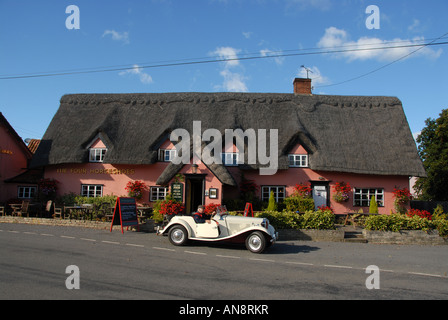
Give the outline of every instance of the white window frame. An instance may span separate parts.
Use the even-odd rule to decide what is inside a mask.
[[[154,187],[150,187],[150,201],[165,200],[168,193],[168,187],[164,187],[152,186]]]
[[[222,163],[226,166],[238,166],[238,159],[239,153],[231,152],[223,152],[225,153],[221,153],[221,157]]]
[[[171,162],[177,155],[177,150],[175,149],[159,149],[159,161],[164,162]]]
[[[353,206],[356,207],[369,207],[370,205],[370,201],[372,196],[375,196],[375,199],[379,207],[384,207],[384,188],[354,188],[353,195]]]
[[[276,202],[283,201],[286,197],[286,187],[284,186],[262,186],[261,189],[261,200],[264,201],[269,201],[271,191],[274,191],[274,197]],[[280,193],[284,194],[282,195],[284,196],[279,196]],[[278,191],[281,190],[281,192]]]
[[[103,195],[103,185],[94,185],[82,184],[81,187],[81,196],[86,197],[102,197]]]
[[[31,199],[35,196],[37,191],[37,187],[35,186],[18,186],[18,198],[21,199]]]
[[[289,167],[308,167],[308,155],[306,154],[289,154]]]
[[[100,163],[104,161],[105,155],[107,151],[107,148],[90,148],[89,151],[89,162],[96,163]]]

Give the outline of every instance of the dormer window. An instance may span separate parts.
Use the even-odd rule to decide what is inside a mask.
[[[89,151],[89,162],[98,163],[102,162],[104,161],[107,150],[107,148],[100,138],[96,138],[93,143],[90,144]]]
[[[90,148],[89,161],[90,162],[103,162],[107,149],[105,148]]]
[[[238,153],[234,152],[224,152],[226,153],[222,153],[222,163],[226,166],[238,166]]]
[[[177,153],[176,150],[177,149],[159,149],[159,161],[164,162],[170,162],[175,158]]]
[[[289,157],[289,167],[308,167],[308,155],[302,155],[294,154],[290,154]]]

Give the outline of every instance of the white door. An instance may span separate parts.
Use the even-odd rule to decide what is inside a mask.
[[[210,223],[205,222],[205,223],[196,224],[196,236],[200,238],[217,238],[219,235],[218,223],[216,221],[212,220],[211,219]]]
[[[315,209],[317,210],[317,208],[323,205],[326,206],[327,204],[327,190],[326,186],[314,186],[313,191],[313,197],[315,205]]]

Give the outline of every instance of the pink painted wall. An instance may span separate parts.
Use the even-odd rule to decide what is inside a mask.
[[[333,200],[334,191],[333,186],[338,182],[345,182],[350,184],[352,188],[384,188],[384,207],[379,207],[379,213],[388,214],[394,209],[392,192],[395,187],[409,187],[409,177],[397,176],[385,176],[352,174],[333,172],[316,172],[308,168],[291,168],[287,170],[279,170],[274,176],[260,176],[258,170],[244,171],[246,179],[254,180],[258,186],[271,185],[286,187],[286,196],[292,195],[294,186],[299,183],[320,182],[328,182],[330,187],[330,204],[336,213],[341,213],[354,210],[358,211],[361,207],[355,207],[353,201],[353,191],[350,195],[348,202],[338,203]],[[158,162],[151,165],[115,165],[99,163],[74,164],[53,166],[47,167],[45,171],[45,177],[59,180],[59,196],[71,192],[80,194],[82,184],[103,184],[103,195],[109,195],[126,196],[125,186],[131,180],[142,180],[149,186],[156,186],[157,179],[169,164],[168,162]],[[205,189],[218,188],[218,199],[212,199],[205,197],[205,205],[212,203],[221,203],[223,194],[223,188],[221,183],[201,161],[198,165],[198,173],[206,174],[205,183]],[[241,180],[241,171],[236,167],[229,166],[228,168],[238,185]],[[307,154],[304,148],[298,145],[290,152],[294,154]],[[232,192],[223,195],[227,198],[238,197],[237,189],[233,188]],[[189,164],[183,167],[180,173],[185,174],[193,173]],[[149,191],[143,195],[141,203],[149,203]],[[166,149],[175,148],[172,144],[165,142],[161,148]],[[185,182],[184,183],[184,202],[186,193]],[[363,207],[364,212],[368,212],[368,207]],[[236,148],[232,150],[226,150],[235,152]]]
[[[0,125],[0,202],[4,202],[17,197],[17,189],[19,185],[14,183],[5,183],[2,181],[16,176],[24,172],[27,167],[28,157],[24,149],[25,145],[20,145],[19,143],[3,125]],[[19,184],[22,186],[26,186],[28,184]]]

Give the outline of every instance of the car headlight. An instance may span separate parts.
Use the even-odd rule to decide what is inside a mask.
[[[265,218],[264,218],[261,224],[261,226],[267,229],[268,229],[269,225],[269,220]]]

